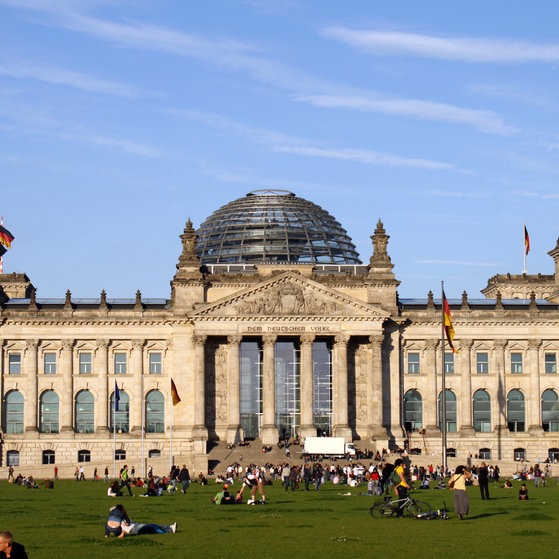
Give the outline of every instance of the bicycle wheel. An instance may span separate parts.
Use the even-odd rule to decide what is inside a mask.
[[[395,512],[395,508],[391,504],[385,503],[377,503],[370,508],[370,513],[373,518],[387,518],[392,516]]]
[[[418,518],[420,515],[424,515],[432,511],[431,506],[427,503],[419,501],[412,500],[407,507],[406,507],[408,511],[414,518]]]

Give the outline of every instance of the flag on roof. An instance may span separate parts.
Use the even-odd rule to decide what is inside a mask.
[[[527,256],[530,251],[530,240],[528,232],[526,226],[524,226],[524,230],[525,248],[525,253]]]
[[[14,239],[14,236],[6,229],[1,225],[0,226],[0,245],[2,245],[7,249],[11,248],[11,244]]]
[[[177,389],[173,379],[171,379],[171,392],[173,405],[177,405],[181,400],[181,398],[179,397]]]
[[[453,345],[454,333],[454,329],[448,301],[445,294],[443,289],[443,304],[444,324],[444,328],[448,344],[454,353],[457,352]]]

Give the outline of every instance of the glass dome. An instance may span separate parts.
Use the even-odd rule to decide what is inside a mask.
[[[202,223],[197,232],[197,252],[202,264],[245,263],[276,263],[361,264],[356,248],[345,230],[336,219],[319,206],[288,191],[280,190],[256,190],[223,206]]]

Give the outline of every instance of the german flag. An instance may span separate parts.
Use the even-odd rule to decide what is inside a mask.
[[[14,236],[6,229],[1,225],[0,226],[0,245],[4,245],[3,246],[8,249],[11,248],[11,244],[14,239]]]
[[[443,289],[443,302],[444,324],[444,328],[448,344],[454,353],[458,352],[453,345],[454,334],[455,334],[449,306],[446,296]]]
[[[524,226],[524,230],[525,248],[525,253],[527,256],[530,251],[530,240],[528,232],[526,226]]]
[[[177,405],[180,401],[181,403],[181,398],[179,397],[177,389],[173,380],[172,378],[171,381],[171,391],[173,406]]]

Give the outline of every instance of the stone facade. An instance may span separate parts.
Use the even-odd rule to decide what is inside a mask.
[[[559,308],[556,302],[557,276],[494,276],[484,292],[493,298],[450,300],[458,353],[452,353],[441,341],[441,303],[430,293],[425,299],[401,300],[388,249],[388,237],[380,220],[372,237],[373,252],[368,265],[267,264],[202,266],[196,255],[196,233],[189,220],[181,236],[182,248],[169,300],[144,299],[140,293],[130,300],[111,300],[103,291],[99,298],[74,300],[69,292],[62,299],[37,299],[31,281],[23,274],[0,274],[0,327],[2,398],[1,465],[17,464],[23,469],[39,464],[73,468],[79,461],[112,468],[115,457],[135,465],[185,463],[205,472],[211,441],[235,443],[248,436],[272,446],[283,436],[315,436],[317,431],[358,441],[365,448],[407,447],[414,453],[441,455],[440,393],[444,382],[447,392],[447,449],[458,456],[474,455],[496,460],[559,458],[559,429],[557,357],[559,353]],[[182,401],[172,405],[171,380]],[[280,363],[279,345],[292,353]],[[318,368],[318,350],[322,351],[322,373]],[[557,266],[558,250],[549,251]],[[119,410],[114,410],[117,389]]]

